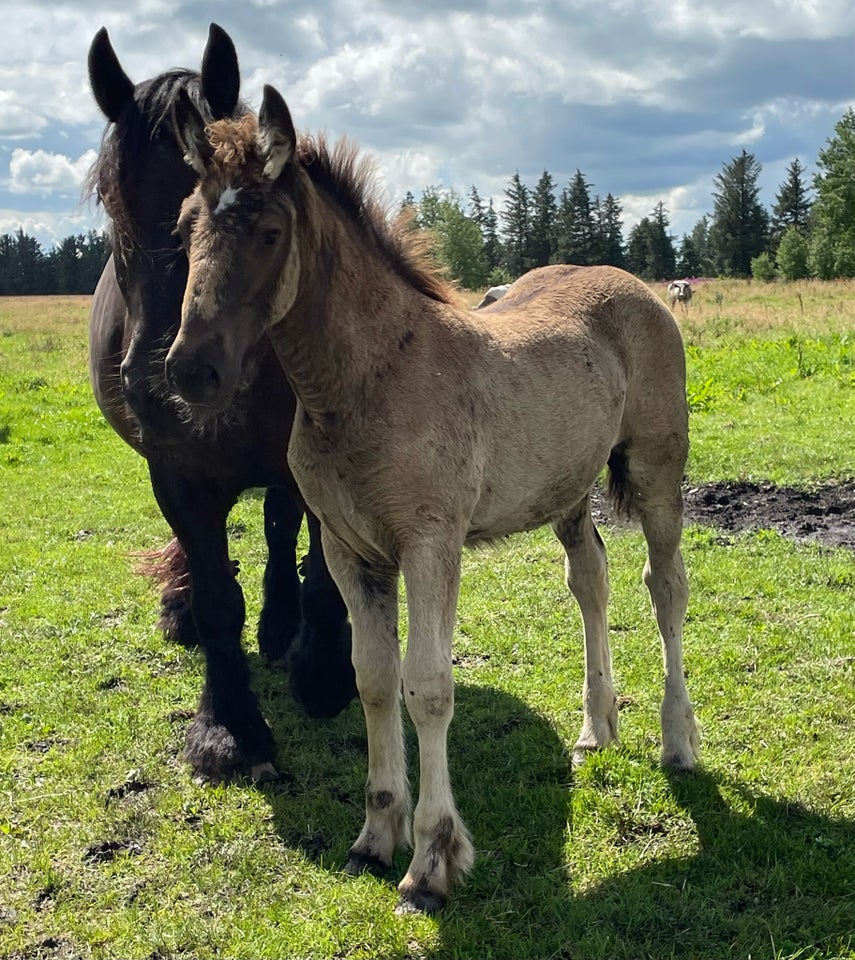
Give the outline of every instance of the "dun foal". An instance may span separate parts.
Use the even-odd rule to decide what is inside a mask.
[[[414,854],[400,888],[400,910],[433,910],[443,903],[451,880],[473,864],[473,845],[454,803],[447,768],[446,741],[454,703],[451,656],[462,547],[550,523],[566,552],[566,582],[581,607],[585,641],[584,722],[575,750],[577,759],[617,739],[617,713],[606,627],[607,561],[590,513],[590,489],[606,463],[618,503],[638,513],[649,548],[645,572],[664,651],[665,693],[661,711],[663,763],[679,768],[693,768],[697,749],[695,723],[683,676],[681,637],[689,590],[679,549],[682,523],[681,479],[688,450],[684,352],[670,311],[642,284],[619,269],[557,266],[529,272],[499,303],[476,312],[459,309],[413,248],[415,234],[389,226],[368,190],[368,176],[351,147],[298,138],[282,96],[267,86],[259,119],[205,125],[186,98],[178,112],[187,158],[202,178],[178,220],[190,264],[180,330],[167,358],[167,374],[176,391],[195,393],[193,377],[204,377],[211,407],[228,403],[248,349],[262,337],[270,337],[299,402],[287,458],[306,498],[323,522],[324,551],[352,616],[354,665],[366,720],[369,749],[365,825],[350,852],[349,870],[389,866],[396,846],[410,842],[410,806],[400,712],[401,690],[420,742],[420,792],[414,815]],[[402,667],[397,630],[399,573],[405,578],[410,636]]]

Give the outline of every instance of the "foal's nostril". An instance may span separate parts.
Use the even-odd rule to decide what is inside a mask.
[[[166,370],[167,380],[171,388],[188,403],[203,404],[213,401],[219,392],[221,379],[218,371],[211,364],[199,363],[187,358],[174,357],[167,359]]]

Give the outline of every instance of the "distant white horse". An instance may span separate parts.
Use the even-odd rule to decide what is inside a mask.
[[[511,284],[503,284],[492,287],[488,289],[481,301],[477,304],[476,309],[484,307],[504,297],[510,288]]]
[[[688,280],[676,280],[669,283],[667,290],[669,301],[669,305],[673,311],[675,304],[679,303],[683,305],[683,309],[686,310],[693,295],[693,290]]]

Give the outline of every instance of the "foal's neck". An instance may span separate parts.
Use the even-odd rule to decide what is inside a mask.
[[[302,246],[300,293],[292,309],[271,331],[271,340],[297,398],[311,418],[320,421],[332,411],[346,415],[376,386],[378,375],[388,368],[415,318],[421,316],[431,303],[394,270],[357,226],[322,200],[324,216],[314,238]]]

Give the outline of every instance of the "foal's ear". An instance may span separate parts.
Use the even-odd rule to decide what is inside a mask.
[[[213,119],[223,119],[232,115],[237,105],[240,87],[240,74],[235,47],[229,35],[215,23],[210,23],[209,35],[201,66],[201,85],[203,94],[211,109]]]
[[[96,101],[102,112],[110,122],[116,122],[124,107],[133,100],[134,85],[122,68],[111,44],[106,28],[102,27],[96,34],[91,43],[88,55],[88,68],[90,84]]]
[[[261,157],[265,164],[263,171],[264,176],[272,180],[276,180],[286,165],[294,158],[296,151],[296,133],[289,110],[284,100],[277,90],[269,85],[265,85],[262,104],[259,114],[259,124],[257,136],[257,143]]]
[[[177,141],[184,152],[184,161],[200,175],[204,175],[208,164],[213,154],[213,150],[206,136],[204,120],[185,89],[181,87],[172,109],[172,121]]]

